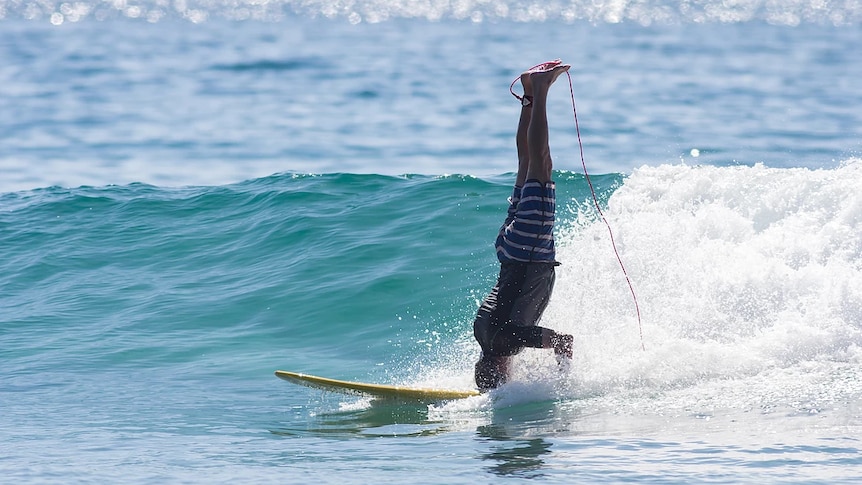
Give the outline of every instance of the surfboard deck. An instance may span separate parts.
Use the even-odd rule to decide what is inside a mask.
[[[280,378],[292,383],[314,388],[348,394],[366,395],[377,398],[428,401],[438,401],[460,399],[480,395],[478,390],[458,390],[431,388],[420,388],[356,382],[333,379],[300,373],[278,370],[274,374]]]

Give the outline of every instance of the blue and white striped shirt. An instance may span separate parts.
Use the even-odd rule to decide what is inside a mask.
[[[507,217],[499,232],[495,245],[499,262],[531,262],[556,263],[553,231],[555,220],[555,184],[552,180],[543,185],[537,180],[529,180],[521,187],[515,186],[508,210]]]

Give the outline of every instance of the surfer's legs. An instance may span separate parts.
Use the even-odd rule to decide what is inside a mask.
[[[532,105],[526,106],[522,105],[516,137],[516,142],[518,161],[518,170],[515,183],[517,187],[523,186],[526,179],[530,161],[529,154],[529,145],[528,132],[532,116]],[[532,86],[529,80],[529,72],[526,72],[521,75],[521,79],[524,90],[524,97],[530,100],[533,100]]]
[[[519,165],[515,185],[521,187],[527,179],[527,174],[530,163],[530,154],[528,133],[532,117],[534,97],[531,74],[535,72],[554,69],[561,64],[560,59],[544,63],[536,67],[521,74],[520,79],[524,92],[524,97],[528,104],[522,106],[516,138],[516,142]]]
[[[526,174],[526,180],[536,179],[543,184],[552,180],[552,163],[549,146],[549,138],[547,114],[547,99],[549,88],[562,73],[567,72],[570,66],[565,64],[558,64],[549,69],[530,72],[528,75],[533,97],[529,127],[527,131],[529,162]],[[524,81],[524,75],[522,75],[522,85]]]

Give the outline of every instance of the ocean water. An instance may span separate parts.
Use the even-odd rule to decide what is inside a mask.
[[[0,363],[0,482],[17,483],[794,483],[851,484],[862,480],[862,110],[862,34],[859,2],[583,1],[532,3],[501,0],[450,2],[319,1],[223,2],[196,1],[32,2],[0,0]],[[274,377],[276,368],[371,382],[470,389],[477,349],[470,327],[478,305],[495,280],[497,265],[492,245],[511,190],[518,105],[506,89],[522,69],[557,56],[572,64],[573,106],[565,77],[552,90],[549,116],[558,187],[558,281],[542,324],[575,335],[574,362],[562,372],[548,352],[527,349],[517,357],[513,382],[485,396],[428,405],[382,402],[293,386]],[[587,167],[601,213],[596,209],[583,168]]]

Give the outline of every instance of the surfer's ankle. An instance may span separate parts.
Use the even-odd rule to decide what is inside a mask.
[[[530,80],[530,71],[526,71],[521,74],[520,78],[521,82],[524,92],[523,96],[532,99],[533,93],[532,84]]]

